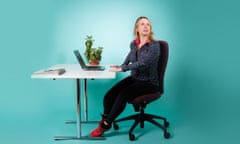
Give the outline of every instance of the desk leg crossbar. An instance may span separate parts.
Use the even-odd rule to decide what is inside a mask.
[[[56,136],[55,135],[54,140],[101,140],[105,139],[104,137],[100,137],[94,138],[87,136],[82,136],[82,128],[81,123],[82,125],[81,116],[81,111],[80,94],[80,79],[76,79],[76,112],[77,120],[75,121],[70,122],[72,123],[76,123],[77,131],[77,135],[75,136]],[[86,79],[84,79],[84,90],[85,92],[84,91],[85,99],[86,97]],[[85,110],[86,122],[87,120],[87,111],[85,108],[86,112]],[[85,106],[87,106],[86,104],[86,98],[85,100]]]

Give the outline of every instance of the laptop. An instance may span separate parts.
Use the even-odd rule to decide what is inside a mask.
[[[86,65],[79,51],[77,50],[72,51],[74,52],[74,54],[76,57],[82,69],[88,71],[101,71],[105,70],[105,67],[103,66],[90,66]]]

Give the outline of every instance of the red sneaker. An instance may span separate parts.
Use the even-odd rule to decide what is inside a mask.
[[[92,137],[102,137],[105,131],[109,130],[107,129],[105,129],[100,126],[102,125],[100,125],[90,133],[91,138]]]

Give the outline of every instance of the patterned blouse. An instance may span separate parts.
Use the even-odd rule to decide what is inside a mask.
[[[123,71],[127,71],[130,70],[131,72],[131,77],[138,80],[147,81],[153,84],[158,85],[158,68],[157,70],[159,56],[160,54],[160,46],[159,42],[155,41],[154,41],[147,43],[144,45],[137,51],[137,45],[133,40],[130,45],[130,51],[125,59],[125,60],[121,66],[121,67]]]

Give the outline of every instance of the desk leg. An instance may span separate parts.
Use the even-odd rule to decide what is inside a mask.
[[[84,122],[88,123],[92,122],[95,123],[100,121],[94,120],[89,120],[88,117],[88,102],[87,87],[87,79],[84,79],[84,86],[83,84],[84,90],[84,115],[85,113],[84,117],[85,115],[85,120],[81,121]]]
[[[80,79],[77,79],[76,82],[76,110],[77,114],[76,112],[77,120],[77,137],[80,138],[81,136],[81,111],[80,96]]]
[[[81,118],[81,109],[80,94],[80,79],[76,79],[76,111],[77,119],[76,123],[77,129],[77,136],[55,136],[54,139],[57,140],[85,140],[83,139],[88,140],[102,140],[106,138],[103,137],[98,137],[94,138],[86,136],[82,136],[82,130],[81,123],[82,125]]]
[[[88,104],[87,91],[87,79],[84,79],[84,109],[85,119],[86,123],[88,120]]]
[[[83,123],[98,122],[100,121],[94,120],[89,121],[88,116],[88,103],[87,88],[87,80],[85,77],[83,85],[83,88],[84,92],[83,90],[84,100],[84,117],[85,119],[81,121]],[[76,124],[77,123],[76,120],[66,120],[65,123],[68,124]]]

